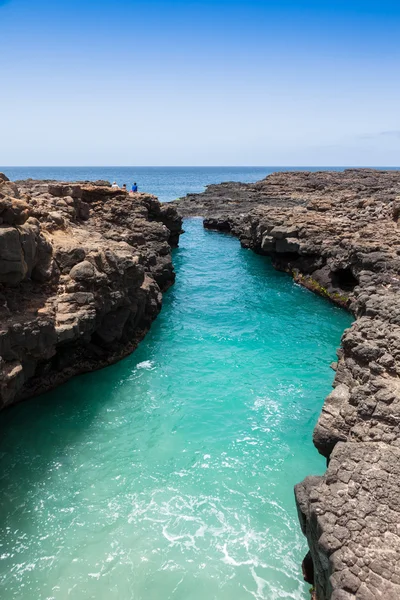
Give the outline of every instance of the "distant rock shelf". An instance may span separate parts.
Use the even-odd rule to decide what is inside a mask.
[[[300,172],[276,173],[255,184],[228,183],[209,187],[203,194],[189,196],[173,203],[182,216],[204,216],[204,227],[236,234],[243,246],[270,257],[275,267],[291,274],[298,283],[354,313],[355,323],[344,333],[338,355],[333,392],[327,397],[314,432],[314,443],[319,452],[327,458],[328,467],[324,477],[307,477],[295,490],[300,522],[311,551],[302,563],[305,579],[313,585],[313,597],[317,600],[398,600],[400,595],[400,233],[398,222],[400,215],[400,172],[365,169],[350,169],[343,172]]]
[[[130,195],[123,190],[111,188],[109,182],[75,183],[30,180],[13,183],[0,173],[0,408],[50,389],[76,374],[89,371],[111,364],[134,350],[161,308],[162,294],[174,281],[175,276],[171,259],[171,247],[178,245],[182,222],[173,206],[160,204],[154,196],[143,194]]]

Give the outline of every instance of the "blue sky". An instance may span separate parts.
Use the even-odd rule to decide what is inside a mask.
[[[0,165],[378,165],[395,166],[400,165],[400,3],[392,1],[320,0],[164,0],[131,1],[123,0],[0,0],[0,66],[1,80],[0,109],[2,115]]]

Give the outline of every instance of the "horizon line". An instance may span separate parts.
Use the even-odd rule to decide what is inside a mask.
[[[0,169],[27,168],[113,168],[197,168],[206,168],[210,169],[227,168],[296,168],[300,169],[309,168],[337,168],[382,169],[386,168],[395,169],[400,169],[400,165],[314,165],[286,165],[282,164],[278,165],[73,165],[65,164],[63,165],[0,165]]]

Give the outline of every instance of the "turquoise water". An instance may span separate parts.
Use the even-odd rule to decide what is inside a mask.
[[[0,505],[0,593],[2,600],[187,600],[306,599],[308,586],[302,583],[300,564],[307,547],[298,527],[292,487],[307,474],[323,472],[324,463],[312,446],[311,434],[325,394],[329,393],[334,373],[329,368],[344,329],[352,322],[349,315],[294,284],[288,276],[273,270],[268,260],[241,248],[236,238],[203,230],[199,220],[186,221],[180,248],[173,252],[178,282],[165,295],[164,308],[151,331],[134,354],[111,368],[76,378],[54,391],[2,413],[0,429],[1,490]]]
[[[125,183],[129,186],[135,181],[139,184],[139,191],[145,191],[157,195],[161,201],[170,201],[190,193],[195,193],[204,191],[206,185],[228,181],[256,182],[275,171],[299,170],[297,167],[4,167],[0,167],[0,172],[4,172],[12,180],[31,178],[38,179],[54,179],[68,181],[105,179],[111,181],[116,180],[119,185]],[[342,170],[342,168],[322,167],[307,167],[306,170]]]

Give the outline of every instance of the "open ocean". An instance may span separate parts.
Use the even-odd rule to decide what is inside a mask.
[[[54,179],[68,181],[105,179],[111,182],[115,180],[120,186],[125,182],[129,188],[136,181],[139,187],[139,191],[149,192],[157,196],[162,201],[170,201],[190,193],[203,192],[206,185],[228,181],[255,182],[276,171],[286,171],[307,170],[311,171],[326,170],[343,170],[343,167],[131,167],[4,167],[0,167],[0,172],[4,172],[11,180],[32,178],[37,179]]]

